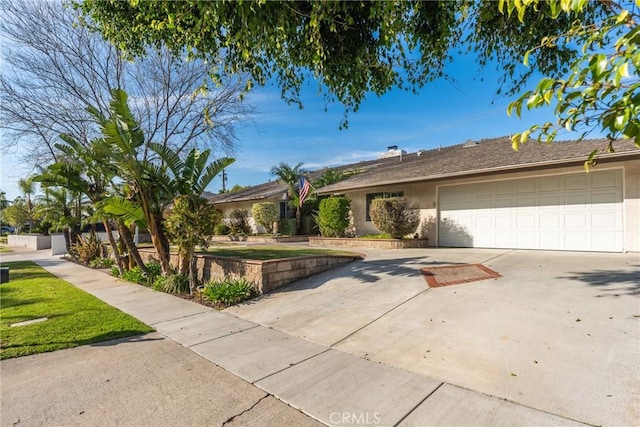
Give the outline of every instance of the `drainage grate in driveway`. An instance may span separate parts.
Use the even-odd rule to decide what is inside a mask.
[[[428,284],[431,288],[453,285],[494,278],[498,278],[503,276],[498,273],[481,264],[465,264],[463,265],[457,265],[443,266],[424,268],[420,270]]]

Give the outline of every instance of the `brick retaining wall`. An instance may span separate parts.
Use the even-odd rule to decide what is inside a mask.
[[[339,265],[345,264],[361,258],[357,256],[351,256],[315,255],[292,258],[261,261],[227,257],[218,257],[210,255],[197,255],[198,278],[204,282],[214,279],[235,278],[245,278],[255,284],[256,291],[261,294],[269,292],[301,279],[333,268]],[[140,255],[146,263],[153,260],[156,254],[153,249],[139,249]],[[178,254],[171,254],[171,265],[178,266]]]
[[[367,248],[386,249],[424,248],[428,247],[428,239],[378,239],[356,238],[335,238],[313,237],[309,237],[309,246],[345,247]]]

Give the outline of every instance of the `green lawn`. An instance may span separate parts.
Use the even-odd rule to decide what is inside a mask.
[[[245,247],[240,247],[209,248],[208,250],[197,251],[199,252],[212,255],[257,260],[266,260],[306,256],[311,255],[345,255],[360,256],[356,253],[336,250],[299,247],[271,246],[251,246]]]
[[[6,253],[13,252],[12,249],[6,246],[0,245],[0,253]]]
[[[23,261],[2,264],[10,268],[10,282],[0,285],[0,359],[29,355],[151,332],[153,329],[63,280],[57,278],[32,262]],[[46,317],[47,321],[19,327],[9,327],[13,323]]]

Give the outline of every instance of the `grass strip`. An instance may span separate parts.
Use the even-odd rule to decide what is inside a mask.
[[[10,282],[0,285],[0,359],[4,359],[46,352],[152,332],[152,328],[91,295],[56,277],[29,260],[16,262],[3,263],[2,267],[10,267]],[[12,324],[45,317],[49,320],[24,326],[10,327]]]

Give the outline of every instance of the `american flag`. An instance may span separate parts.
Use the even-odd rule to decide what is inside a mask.
[[[309,182],[305,177],[302,176],[300,177],[298,193],[299,191],[299,195],[300,205],[301,207],[305,200],[308,195],[310,187],[310,183]]]

